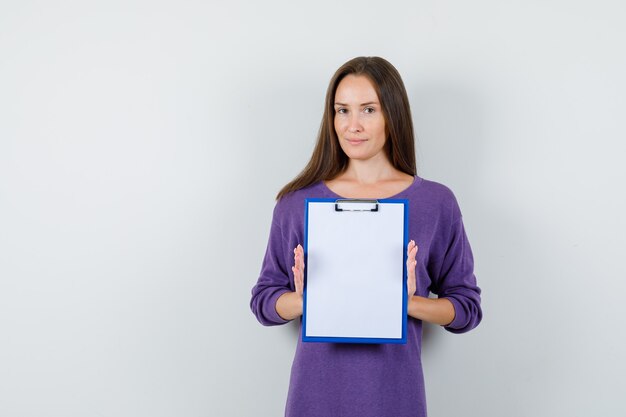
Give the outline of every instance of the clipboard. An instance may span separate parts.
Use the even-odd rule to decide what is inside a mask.
[[[304,241],[305,273],[302,342],[362,343],[386,343],[405,344],[407,321],[406,249],[408,244],[408,199],[386,199],[374,200],[311,198],[305,200],[305,222]]]

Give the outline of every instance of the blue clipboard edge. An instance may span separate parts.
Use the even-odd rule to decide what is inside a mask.
[[[304,276],[303,304],[302,327],[302,342],[350,343],[371,344],[406,344],[407,338],[407,312],[408,304],[407,281],[407,274],[406,263],[407,259],[406,250],[408,246],[408,221],[409,203],[408,199],[377,199],[378,203],[404,204],[404,233],[403,256],[403,282],[402,289],[403,293],[402,320],[402,334],[401,338],[372,338],[338,337],[306,336],[306,321],[307,291],[307,270],[305,267]],[[305,203],[304,226],[304,242],[303,246],[305,266],[308,261],[308,213],[309,203],[314,202],[325,202],[334,203],[340,199],[334,198],[306,198]]]

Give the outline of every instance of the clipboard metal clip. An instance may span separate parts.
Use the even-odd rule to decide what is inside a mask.
[[[367,199],[339,199],[335,201],[335,211],[338,212],[348,211],[351,212],[378,212],[379,208],[379,204],[377,200]]]

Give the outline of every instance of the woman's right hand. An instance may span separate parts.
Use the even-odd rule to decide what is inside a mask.
[[[299,244],[294,250],[294,264],[292,267],[294,278],[295,291],[291,292],[291,291],[286,292],[279,297],[276,303],[276,310],[280,317],[286,320],[292,320],[302,315],[303,313],[303,299],[304,277],[304,254],[302,246]]]
[[[294,279],[295,291],[297,295],[301,297],[303,296],[304,280],[304,267],[305,269],[304,260],[304,256],[303,247],[299,244],[294,250],[294,264],[292,267],[292,271],[294,275]]]

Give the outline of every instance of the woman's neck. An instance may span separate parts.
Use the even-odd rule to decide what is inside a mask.
[[[344,198],[389,198],[398,194],[409,187],[414,182],[414,177],[398,170],[389,164],[375,169],[371,166],[364,166],[358,163],[351,163],[345,171],[337,177],[331,180],[325,182],[326,187],[330,189],[333,193]]]
[[[386,157],[373,160],[350,160],[346,169],[338,178],[351,181],[362,184],[374,184],[382,181],[386,181],[396,179],[403,174],[400,171],[393,167]]]

